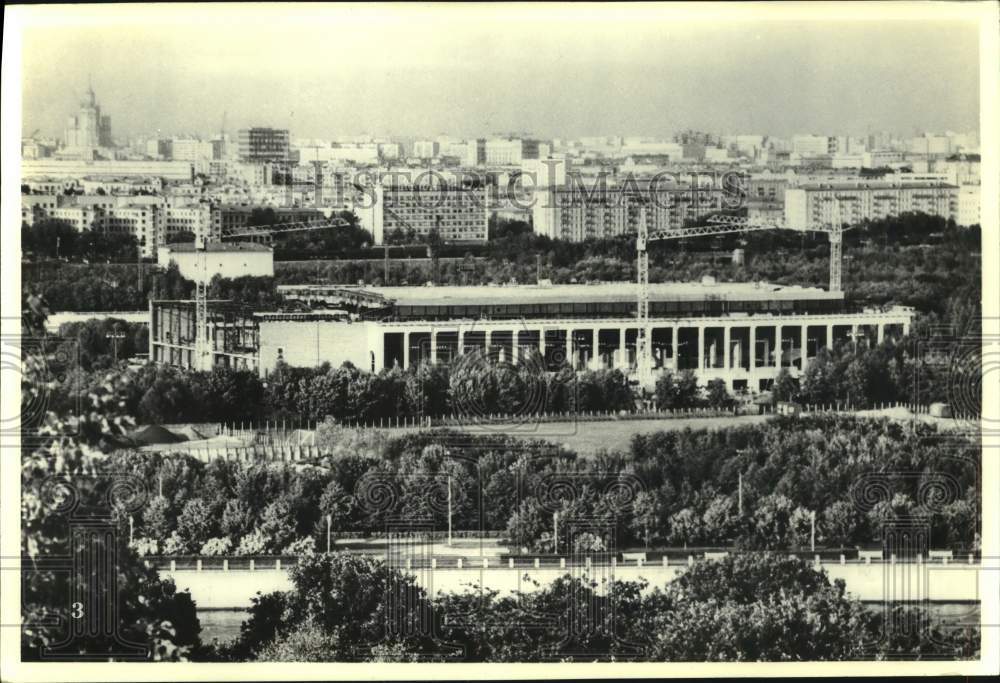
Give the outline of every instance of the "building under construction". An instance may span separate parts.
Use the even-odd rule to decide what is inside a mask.
[[[206,364],[254,369],[265,376],[280,362],[303,367],[349,362],[368,371],[446,362],[466,354],[488,354],[496,361],[537,364],[539,371],[559,369],[565,362],[575,369],[617,368],[628,374],[637,373],[637,326],[634,283],[605,283],[592,285],[435,287],[365,287],[310,285],[285,287],[284,296],[297,299],[300,310],[249,312],[223,302],[207,302]],[[702,382],[722,378],[731,389],[765,390],[784,367],[797,376],[822,348],[840,344],[872,344],[907,333],[914,314],[911,308],[861,309],[850,305],[839,291],[758,283],[717,283],[709,278],[700,283],[650,283],[648,340],[653,373],[692,369]],[[150,304],[150,356],[154,361],[197,368],[195,302],[157,301]]]

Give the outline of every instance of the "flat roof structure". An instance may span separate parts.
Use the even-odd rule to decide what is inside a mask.
[[[209,253],[236,252],[271,252],[272,248],[262,244],[251,242],[206,242],[204,251]],[[191,253],[197,251],[195,244],[187,242],[181,243],[180,242],[163,245],[163,247],[172,253]]]
[[[637,287],[636,283],[610,282],[607,283],[583,284],[483,286],[383,287],[369,287],[362,290],[377,293],[401,306],[484,305],[593,303],[636,303]],[[708,298],[733,299],[744,301],[767,300],[843,300],[843,292],[831,292],[821,289],[763,283],[711,283],[672,282],[668,283],[650,283],[650,301],[699,301]]]

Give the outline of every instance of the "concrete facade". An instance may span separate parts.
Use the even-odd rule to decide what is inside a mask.
[[[242,242],[236,243],[209,243],[203,252],[196,251],[191,243],[170,244],[159,247],[157,251],[158,264],[166,268],[171,263],[176,263],[182,276],[193,281],[210,280],[216,275],[226,278],[236,278],[245,276],[264,277],[274,277],[273,249],[264,245]]]
[[[367,288],[363,291],[381,295],[385,302],[376,319],[363,320],[342,310],[258,313],[239,321],[221,319],[210,327],[224,329],[245,326],[253,329],[254,344],[228,348],[225,336],[215,350],[216,363],[246,362],[264,376],[274,370],[279,360],[294,366],[313,367],[325,362],[337,367],[346,361],[370,373],[395,367],[412,368],[424,363],[447,363],[464,355],[529,366],[539,373],[555,371],[567,364],[576,370],[616,369],[635,375],[638,328],[634,314],[634,288],[624,282],[602,286],[504,287]],[[765,391],[783,369],[798,377],[822,349],[847,344],[872,345],[908,334],[914,313],[909,307],[862,311],[845,306],[841,294],[812,289],[734,283],[724,287],[682,283],[658,283],[651,291],[651,320],[646,332],[652,354],[654,374],[692,370],[702,384],[721,378],[731,390]],[[179,337],[187,339],[179,345],[193,351],[193,336],[182,333],[188,323],[178,322],[170,340],[151,324],[151,358],[168,362]],[[191,317],[194,308],[181,302],[156,302],[151,314],[156,321],[161,308],[182,319]]]
[[[949,219],[958,218],[959,202],[958,188],[952,185],[930,182],[899,183],[891,181],[859,181],[852,183],[822,183],[805,185],[785,190],[785,222],[788,227],[799,228],[831,222],[834,203],[838,205],[841,222],[848,224],[857,224],[864,220],[880,219],[908,212],[920,212]]]

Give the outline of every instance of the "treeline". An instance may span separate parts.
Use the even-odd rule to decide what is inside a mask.
[[[193,299],[195,284],[182,276],[174,263],[166,269],[147,264],[66,264],[48,262],[22,265],[22,297],[38,296],[52,312],[100,312],[146,310],[150,298],[180,300]],[[277,310],[284,302],[277,292],[274,278],[249,276],[234,278],[215,276],[211,282],[208,291],[208,298],[230,300],[234,305],[253,310]]]
[[[138,355],[148,353],[148,326],[140,323],[131,323],[121,319],[110,317],[61,324],[58,330],[58,337],[63,340],[60,353],[67,358],[72,358],[80,370],[87,372],[111,369],[117,361],[126,361]]]
[[[22,223],[21,232],[21,252],[24,257],[30,259],[63,259],[73,261],[95,262],[127,260],[136,261],[138,257],[138,241],[133,234],[111,233],[102,230],[88,229],[80,231],[65,221],[54,219],[44,219],[29,225]]]
[[[957,291],[967,302],[980,302],[981,249],[979,228],[959,228],[943,219],[919,214],[908,215],[872,222],[845,233],[844,283],[848,299],[868,305],[902,304],[942,315]],[[421,285],[431,280],[445,285],[534,282],[539,275],[558,283],[601,281],[635,281],[635,249],[634,238],[565,242],[528,232],[525,224],[494,224],[496,238],[472,250],[483,259],[444,260],[436,263],[391,261],[388,284]],[[787,285],[828,286],[829,243],[822,234],[767,231],[753,233],[650,243],[650,281],[698,281],[706,274],[723,281],[765,281]],[[46,298],[55,311],[144,309],[151,291],[163,298],[177,293],[171,277],[148,272],[138,286],[134,266],[110,265],[84,269],[67,265],[25,269],[25,286]],[[274,280],[244,278],[241,287],[222,287],[217,294],[235,298],[238,305],[278,307],[282,304],[273,285],[299,283],[386,284],[384,263],[347,260],[320,264],[276,263]],[[736,247],[744,249],[746,258],[741,265],[728,258]],[[444,244],[442,255],[454,248]],[[119,283],[109,292],[108,282]],[[345,244],[358,242],[350,237]]]
[[[887,403],[913,403],[925,406],[935,402],[948,403],[954,412],[968,417],[980,414],[982,370],[980,343],[974,332],[980,324],[978,318],[963,335],[933,335],[929,330],[917,329],[906,344],[885,343],[875,346],[845,344],[832,349],[821,349],[817,356],[810,360],[800,380],[792,380],[785,371],[776,379],[774,395],[775,400],[791,400],[813,405],[822,405],[839,402],[857,409],[865,409]]]
[[[216,649],[218,659],[233,661],[317,662],[346,661],[381,662],[582,662],[661,661],[688,662],[865,660],[886,659],[961,659],[977,657],[980,650],[980,630],[927,624],[927,613],[901,607],[880,615],[847,595],[842,582],[834,582],[801,560],[757,554],[700,563],[665,585],[646,592],[646,583],[618,581],[601,588],[584,578],[565,576],[540,589],[503,595],[499,591],[470,589],[430,597],[411,577],[370,558],[331,554],[307,558],[291,571],[292,589],[256,597],[236,643]],[[895,628],[904,624],[921,624],[919,629]]]
[[[813,416],[714,430],[669,431],[634,436],[629,448],[585,459],[547,442],[437,430],[413,433],[389,440],[384,434],[346,429],[329,420],[318,428],[316,443],[322,455],[314,466],[213,460],[207,464],[192,457],[148,452],[122,452],[114,468],[134,473],[158,490],[136,518],[137,545],[148,553],[269,554],[325,547],[325,516],[330,515],[332,534],[382,534],[393,519],[413,519],[439,530],[446,529],[449,486],[454,529],[501,532],[516,549],[532,553],[598,552],[613,547],[733,546],[745,549],[809,549],[814,512],[817,545],[837,548],[878,544],[882,527],[891,522],[922,518],[930,525],[934,548],[948,547],[967,552],[979,547],[981,496],[977,477],[979,446],[965,439],[942,439],[934,425],[825,416]],[[592,533],[568,534],[574,520],[585,520]],[[563,531],[552,535],[556,515]]]
[[[516,415],[634,410],[634,399],[623,374],[616,370],[574,372],[567,366],[555,373],[539,372],[537,363],[528,362],[513,366],[478,357],[473,363],[461,357],[451,364],[425,364],[406,370],[395,368],[373,373],[363,371],[348,363],[336,368],[327,363],[315,368],[295,368],[282,364],[264,380],[252,371],[218,367],[206,373],[151,363],[137,369],[120,369],[129,385],[122,397],[123,408],[141,424],[196,422],[273,421],[320,422],[328,417],[341,422],[369,423],[406,417]],[[67,411],[106,379],[103,372],[69,368],[58,391],[53,391],[53,401]]]

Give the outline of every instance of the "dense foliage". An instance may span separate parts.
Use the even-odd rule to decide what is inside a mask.
[[[512,662],[605,661],[805,661],[935,657],[973,658],[979,651],[979,633],[927,627],[911,635],[883,629],[882,619],[845,594],[845,586],[799,560],[764,554],[750,554],[699,563],[662,588],[621,581],[602,585],[569,574],[545,586],[502,595],[491,589],[454,592],[431,598],[408,577],[378,561],[337,554],[308,557],[292,572],[293,590],[257,597],[236,643],[226,653],[231,659],[267,661],[363,661]]]
[[[58,330],[57,336],[63,340],[62,348],[67,356],[73,357],[82,371],[105,370],[110,368],[118,361],[123,361],[148,352],[148,326],[144,324],[130,323],[124,320],[111,317],[78,322],[63,323]]]
[[[330,515],[333,534],[380,533],[387,518],[425,519],[437,530],[447,527],[447,509],[441,502],[450,484],[455,529],[499,533],[527,552],[580,551],[616,547],[732,546],[775,550],[809,548],[811,513],[816,512],[816,540],[820,547],[842,548],[877,544],[885,522],[922,515],[931,522],[933,545],[967,552],[979,546],[981,497],[977,475],[979,451],[972,441],[942,438],[935,427],[919,423],[823,416],[794,419],[778,418],[763,424],[712,430],[658,432],[635,436],[628,450],[584,459],[546,442],[471,435],[443,430],[416,432],[394,439],[324,423],[316,434],[322,459],[311,466],[214,460],[207,464],[189,457],[146,452],[118,455],[120,466],[163,490],[137,517],[136,535],[162,544],[149,552],[200,553],[207,542],[247,554],[284,552],[292,542],[311,538],[317,548],[325,548],[325,515]],[[570,549],[565,536],[552,540],[554,513],[562,520],[588,519],[606,531]]]
[[[45,400],[63,361],[44,336],[45,310],[37,300],[29,300],[22,324],[35,343],[23,350],[21,482],[21,545],[25,560],[21,585],[22,618],[21,655],[24,660],[63,658],[70,660],[117,659],[179,660],[198,653],[200,626],[189,593],[177,593],[173,582],[161,580],[155,571],[144,566],[128,547],[127,514],[145,503],[144,483],[110,467],[107,453],[131,423],[121,409],[122,378],[110,373],[103,385],[90,392],[83,410],[72,414],[50,409]],[[59,561],[72,559],[72,566],[59,568]]]
[[[375,373],[364,372],[347,363],[336,369],[327,364],[314,368],[280,367],[264,380],[254,372],[221,367],[208,372],[189,371],[169,366],[148,364],[139,368],[121,370],[130,380],[124,406],[140,423],[221,422],[257,420],[292,421],[298,424],[317,422],[329,417],[345,422],[377,423],[382,420],[423,416],[453,416],[467,420],[491,414],[528,415],[545,412],[578,414],[587,411],[632,410],[635,404],[623,374],[615,369],[575,373],[567,368],[553,374],[540,374],[532,364],[514,365],[483,360],[472,365],[459,361],[453,364],[423,365],[404,371],[396,367]],[[61,390],[53,397],[66,407],[78,404],[81,396],[103,380],[100,375],[84,367],[64,374]]]
[[[490,232],[495,237],[483,246],[469,249],[481,258],[399,261],[390,264],[390,282],[385,282],[385,267],[381,259],[277,263],[274,283],[326,283],[421,284],[433,280],[442,284],[531,283],[540,275],[557,283],[635,280],[635,246],[632,238],[569,243],[534,234],[522,222],[494,221]],[[865,224],[845,233],[844,282],[848,299],[867,305],[903,304],[927,313],[944,314],[952,296],[973,305],[980,301],[981,248],[979,227],[961,228],[940,218],[919,214],[908,214]],[[763,232],[650,243],[650,281],[697,281],[709,274],[721,281],[765,281],[788,285],[826,286],[828,280],[829,244],[823,235],[785,231]],[[135,265],[112,264],[96,270],[66,265],[25,269],[25,286],[46,298],[54,310],[78,311],[133,310],[143,309],[159,275],[145,274],[142,287],[136,287]],[[315,254],[307,249],[291,249],[318,240],[333,241],[337,255],[346,253],[367,239],[355,225],[342,234],[325,231],[286,237],[282,250]],[[272,282],[262,278],[247,301],[237,298],[237,303],[279,305]],[[101,283],[115,279],[122,285],[111,305]],[[168,294],[173,283],[160,281],[156,290],[162,298],[184,298]],[[736,247],[745,251],[743,264],[729,258]],[[238,297],[239,290],[225,290]]]
[[[89,229],[80,231],[67,222],[55,219],[45,219],[30,225],[22,224],[21,233],[21,251],[26,257],[37,259],[52,259],[57,258],[74,261],[93,262],[126,260],[135,261],[138,257],[138,243],[134,235],[110,233],[100,230]]]

